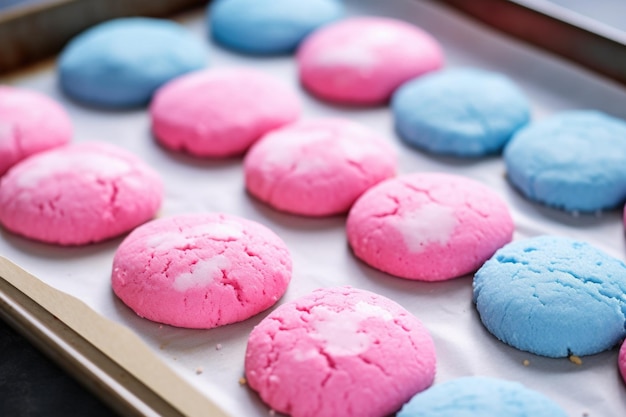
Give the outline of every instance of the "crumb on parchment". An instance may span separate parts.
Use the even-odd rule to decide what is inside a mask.
[[[238,381],[240,385],[246,385],[247,383],[247,381],[245,377],[243,377],[239,378],[239,381]]]
[[[195,372],[198,376],[199,375],[203,373],[203,369],[202,367],[198,367]]]
[[[582,365],[582,360],[579,356],[575,355],[570,355],[569,358],[569,360],[573,363],[577,365]]]
[[[522,363],[524,366],[528,366],[530,365],[530,361],[528,359],[524,359]]]
[[[221,350],[223,346],[222,345],[221,343],[218,343],[215,348],[217,349],[215,350]]]

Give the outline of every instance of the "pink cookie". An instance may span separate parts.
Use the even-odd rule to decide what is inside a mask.
[[[292,264],[289,252],[280,238],[267,228],[257,223],[230,215],[211,213],[201,213],[158,219],[136,229],[122,243],[116,252],[113,264],[112,285],[115,294],[140,316],[158,322],[186,328],[211,328],[244,320],[272,306],[284,294],[291,277]]]
[[[162,201],[162,183],[158,174],[136,157],[126,151],[108,144],[94,142],[65,146],[34,155],[14,166],[0,181],[0,221],[6,229],[34,240],[63,245],[81,245],[101,241],[125,233],[154,216]]]
[[[73,133],[71,121],[63,108],[53,100],[37,92],[6,86],[0,86],[0,176],[16,163],[33,154],[66,144],[70,141]]]
[[[427,281],[438,281],[458,277],[475,271],[501,247],[511,241],[514,228],[513,221],[503,200],[491,189],[473,180],[455,175],[435,173],[415,173],[388,180],[367,191],[353,206],[347,220],[347,236],[355,255],[374,268],[403,278]]]
[[[622,343],[622,347],[619,351],[619,356],[617,366],[618,364],[619,371],[622,376],[622,378],[626,383],[626,340]]]
[[[434,344],[429,333],[417,318],[396,303],[380,295],[348,287],[319,289],[308,295],[279,307],[254,328],[249,337],[245,359],[245,370],[248,383],[272,409],[296,417],[380,417],[392,414],[413,396],[431,385],[435,376],[436,360]]]
[[[178,151],[185,151],[193,155],[203,157],[224,157],[242,154],[265,133],[296,120],[300,113],[300,104],[297,95],[277,79],[256,70],[231,68],[198,71],[175,79],[158,90],[150,106],[152,128],[157,140],[166,147]]]
[[[383,180],[396,175],[396,157],[394,149],[374,132],[358,124],[342,119],[320,119],[295,123],[269,133],[253,146],[244,160],[246,187],[251,194],[279,210],[309,216],[324,216],[347,212],[355,200],[367,189]]]
[[[373,105],[386,103],[395,89],[403,83],[424,73],[438,69],[443,66],[443,54],[439,45],[429,34],[414,26],[405,22],[388,18],[372,17],[357,17],[343,20],[327,25],[310,35],[301,46],[297,54],[301,82],[312,93],[325,100],[341,103],[363,105]]]

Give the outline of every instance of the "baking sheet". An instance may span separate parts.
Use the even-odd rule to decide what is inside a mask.
[[[465,375],[484,375],[516,380],[547,395],[566,409],[570,416],[626,416],[626,389],[617,372],[617,349],[584,358],[581,366],[564,359],[547,359],[508,347],[491,336],[481,324],[471,300],[471,276],[440,283],[422,283],[395,278],[367,267],[352,256],[345,239],[345,215],[323,219],[310,219],[278,213],[252,199],[245,193],[241,158],[212,162],[171,153],[159,147],[151,137],[146,110],[110,111],[88,108],[67,100],[58,90],[52,61],[33,70],[0,79],[4,83],[39,90],[64,103],[75,125],[75,141],[105,140],[135,152],[164,175],[166,194],[160,216],[189,212],[222,211],[252,219],[267,225],[284,239],[292,252],[294,263],[293,281],[280,303],[288,302],[319,287],[350,285],[382,294],[400,303],[421,319],[434,337],[438,358],[436,384]],[[78,297],[104,316],[131,328],[173,369],[234,416],[267,416],[268,410],[253,392],[240,384],[247,335],[267,312],[240,323],[209,330],[180,329],[140,319],[113,296],[109,281],[113,253],[123,238],[81,248],[62,248],[35,243],[2,231],[0,235],[0,253],[56,288]],[[626,89],[481,26],[436,3],[423,0],[347,0],[349,13],[391,16],[412,22],[432,33],[443,45],[449,67],[474,66],[504,72],[516,80],[532,102],[535,121],[562,109],[593,108],[626,118]],[[376,129],[396,147],[400,156],[399,173],[436,170],[462,174],[483,182],[497,190],[509,204],[516,224],[515,240],[548,232],[586,240],[621,259],[626,257],[621,211],[575,216],[535,205],[523,199],[506,182],[503,163],[500,157],[471,160],[432,157],[402,144],[394,133],[389,108],[359,109],[332,106],[313,99],[299,88],[293,57],[251,58],[224,50],[208,41],[203,9],[177,18],[206,42],[211,67],[251,66],[277,76],[303,93],[304,117],[343,116]]]

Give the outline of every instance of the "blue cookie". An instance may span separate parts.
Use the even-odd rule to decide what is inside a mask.
[[[529,199],[550,206],[570,211],[590,212],[616,207],[626,201],[626,122],[595,111],[569,111],[551,117],[545,120],[533,124],[517,133],[505,148],[504,157],[510,182]]]
[[[434,386],[416,395],[402,408],[396,417],[502,417],[506,416],[525,417],[567,417],[566,412],[557,404],[543,395],[525,387],[520,383],[484,377],[463,377]]]
[[[206,65],[206,55],[204,46],[201,41],[180,25],[171,21],[145,18],[121,18],[100,24],[80,34],[65,47],[60,56],[58,67],[61,87],[66,94],[79,101],[98,106],[117,108],[138,106],[147,104],[155,90],[167,81],[185,73],[202,68]]]
[[[505,76],[498,73],[475,69],[453,69],[432,73],[415,79],[405,84],[397,90],[392,99],[392,110],[397,132],[406,143],[433,153],[463,157],[475,157],[499,153],[515,132],[528,123],[530,116],[530,107],[526,98],[519,88]]]
[[[549,357],[559,357],[591,355],[611,348],[626,336],[626,265],[620,261],[586,243],[562,237],[542,236],[510,243],[502,248],[476,272],[473,283],[474,301],[483,323],[492,334],[502,341],[518,349]]]
[[[343,17],[344,13],[343,4],[337,0],[217,0],[208,11],[208,17],[214,39],[226,47],[245,53],[262,54],[280,54],[293,52],[304,38],[314,30],[325,24]]]

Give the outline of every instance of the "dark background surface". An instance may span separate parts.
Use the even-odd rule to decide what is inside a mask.
[[[0,321],[0,416],[5,417],[81,416],[90,417],[109,417],[118,416],[108,406],[104,404],[58,367],[5,322]]]
[[[62,416],[117,417],[118,415],[91,393],[84,388],[7,324],[0,320],[0,417],[49,417]],[[619,29],[626,30],[626,0],[545,0],[553,3],[567,7]],[[0,13],[4,10],[14,9],[24,4],[43,3],[47,0],[0,0]]]

